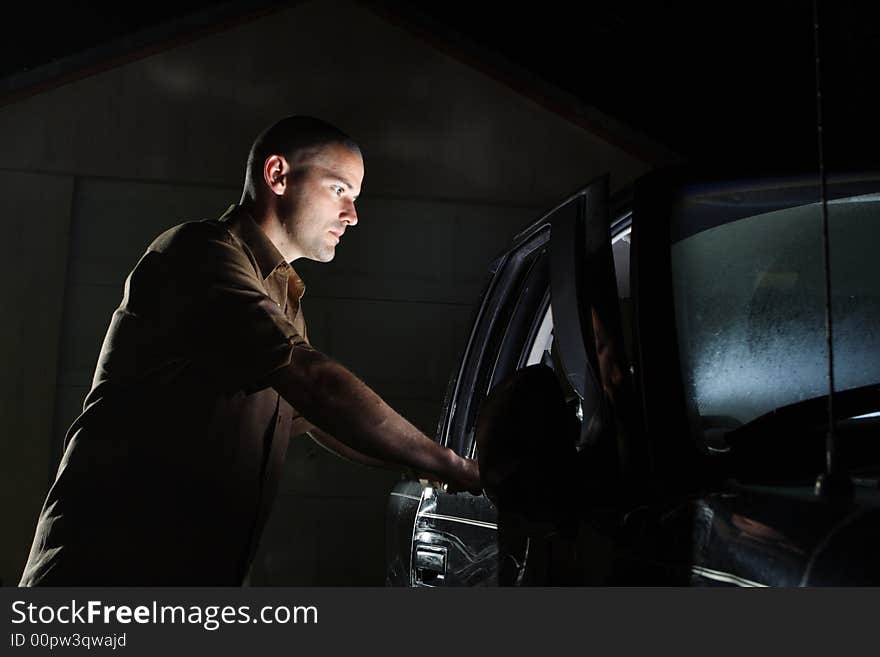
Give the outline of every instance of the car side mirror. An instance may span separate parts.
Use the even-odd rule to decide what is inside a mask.
[[[494,387],[481,406],[476,425],[477,457],[486,494],[501,512],[519,514],[532,521],[547,521],[563,516],[572,504],[577,481],[576,470],[577,451],[575,446],[581,429],[574,409],[566,403],[554,370],[545,365],[537,364],[518,370]]]

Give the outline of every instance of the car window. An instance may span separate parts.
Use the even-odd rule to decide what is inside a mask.
[[[485,306],[491,319],[479,318],[461,370],[462,374],[456,381],[452,396],[459,403],[450,407],[445,421],[441,421],[440,436],[446,436],[447,444],[470,457],[475,454],[473,435],[479,404],[495,384],[522,367],[541,362],[553,367],[553,317],[549,292],[550,282],[548,241],[549,231],[544,230],[534,236],[513,253],[511,260],[496,277],[505,276],[508,280],[503,289],[489,291]],[[625,345],[630,357],[632,305],[630,297],[629,268],[630,231],[629,222],[617,221],[619,228],[614,234],[612,246],[622,313]],[[575,395],[564,377],[560,381],[567,400]],[[504,303],[493,309],[494,296],[504,296]],[[471,394],[459,394],[468,390]]]
[[[710,441],[714,432],[735,428],[775,409],[827,394],[824,271],[821,203],[805,202],[804,193],[780,189],[777,197],[788,195],[787,202],[765,203],[766,187],[760,193],[744,190],[706,193],[692,196],[674,212],[671,252],[675,314],[681,365],[693,430]],[[828,205],[836,389],[841,391],[880,382],[880,274],[875,246],[880,242],[880,194],[868,193],[833,198]]]

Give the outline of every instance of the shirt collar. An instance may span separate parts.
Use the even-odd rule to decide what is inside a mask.
[[[305,286],[302,280],[278,250],[262,229],[258,226],[249,212],[239,204],[232,204],[218,220],[224,223],[229,231],[244,242],[254,255],[262,277],[264,281],[276,271],[286,274],[290,274],[290,284],[299,300],[303,297]]]

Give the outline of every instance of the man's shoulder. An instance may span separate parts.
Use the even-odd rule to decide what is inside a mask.
[[[236,240],[223,224],[216,219],[206,219],[208,220],[190,221],[175,226],[165,231],[155,238],[148,248],[149,251],[170,254],[184,253],[194,249],[198,249],[206,244],[218,241],[229,244],[235,244]]]
[[[228,229],[228,223],[219,219],[207,219],[198,221],[189,221],[170,228],[158,236],[147,249],[147,253],[159,257],[165,264],[176,268],[180,272],[191,272],[214,273],[231,269],[235,271],[258,272],[253,256],[237,236]]]

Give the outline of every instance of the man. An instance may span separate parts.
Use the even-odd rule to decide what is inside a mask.
[[[347,458],[375,465],[397,464],[449,483],[453,489],[477,491],[480,487],[477,465],[434,443],[389,407],[350,371],[309,345],[300,302],[305,286],[288,263],[302,257],[329,262],[346,229],[358,223],[355,205],[365,171],[360,150],[342,131],[310,117],[287,117],[257,137],[249,155],[242,199],[219,219],[181,224],[157,237],[126,280],[123,301],[111,320],[83,411],[66,434],[64,455],[42,510],[21,585],[239,585],[246,574],[277,487],[288,438],[307,429],[324,445]]]

